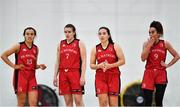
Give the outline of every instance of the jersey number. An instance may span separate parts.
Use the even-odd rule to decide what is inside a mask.
[[[67,60],[69,58],[69,54],[67,52],[66,57]]]
[[[154,60],[157,60],[158,58],[158,54],[154,54]]]
[[[32,64],[32,59],[27,59],[27,64],[30,65]]]

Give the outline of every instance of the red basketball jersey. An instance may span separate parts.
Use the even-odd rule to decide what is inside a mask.
[[[26,67],[22,70],[17,70],[21,72],[18,73],[21,73],[24,77],[29,78],[30,76],[34,76],[36,67],[37,57],[37,52],[38,54],[37,50],[37,46],[33,44],[31,48],[28,48],[26,44],[24,43],[26,42],[21,42],[20,45],[20,49],[18,53],[16,55],[15,53],[16,64],[22,64]]]
[[[166,68],[161,66],[161,61],[164,61],[165,63],[166,57],[167,49],[166,49],[164,40],[158,40],[160,41],[156,44],[155,44],[151,47],[149,55],[146,63],[146,67],[144,68],[149,69],[164,69]]]
[[[78,68],[79,70],[81,61],[80,55],[79,40],[80,39],[75,39],[70,43],[68,45],[67,40],[62,40],[60,44],[60,66],[59,64],[60,68],[60,69],[67,68],[76,68],[74,69]]]
[[[106,49],[103,49],[101,44],[96,45],[96,57],[98,64],[106,61],[111,64],[112,63],[114,63],[118,61],[118,59],[116,53],[114,49],[114,44],[109,43]],[[119,70],[119,68],[117,67],[113,67],[115,68],[111,68],[106,71],[110,72],[108,71],[113,72],[116,73],[114,72],[120,73]],[[97,71],[101,71],[102,73],[102,69],[97,69]]]

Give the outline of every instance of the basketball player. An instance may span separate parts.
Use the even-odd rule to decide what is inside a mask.
[[[58,82],[59,84],[59,94],[64,96],[64,98],[66,106],[70,107],[73,106],[73,102],[75,101],[76,106],[84,106],[82,94],[84,93],[84,89],[83,87],[85,84],[85,78],[86,60],[86,51],[84,43],[80,40],[76,38],[76,30],[73,24],[67,24],[64,28],[64,32],[66,39],[62,40],[58,46],[57,51],[57,59],[55,67],[54,80],[53,82],[54,86],[58,86]],[[59,75],[59,83],[58,80],[58,73]]]
[[[24,31],[23,35],[24,35],[25,40],[15,45],[11,48],[4,52],[1,57],[4,62],[11,67],[14,68],[14,73],[13,84],[16,95],[17,96],[18,106],[24,106],[26,100],[26,96],[28,96],[28,101],[30,106],[35,106],[37,105],[38,95],[37,87],[37,83],[35,75],[35,70],[40,68],[41,69],[43,70],[47,67],[43,64],[37,64],[38,54],[38,47],[33,43],[36,36],[36,31],[35,29],[31,27],[27,27]],[[14,63],[10,61],[8,57],[13,54],[14,52],[15,54],[15,65]]]
[[[91,54],[90,65],[91,69],[97,70],[96,71],[95,80],[95,84],[96,94],[99,100],[99,106],[118,106],[118,98],[120,91],[120,72],[118,67],[123,65],[125,64],[125,60],[123,52],[121,48],[118,44],[114,43],[111,37],[110,30],[106,27],[100,27],[98,33],[98,35],[100,42],[97,46],[92,49]],[[97,60],[97,64],[96,62]]]
[[[150,25],[149,32],[149,40],[144,43],[143,48],[141,55],[141,59],[143,62],[146,61],[146,63],[143,80],[142,81],[142,87],[144,95],[145,101],[145,105],[147,106],[151,106],[152,102],[152,96],[154,89],[156,90],[155,93],[155,98],[156,106],[163,106],[163,102],[162,104],[164,94],[167,84],[167,75],[166,68],[168,68],[170,67],[178,61],[180,57],[179,55],[169,42],[162,39],[161,38],[163,35],[163,28],[161,23],[157,21],[153,21]],[[172,60],[167,64],[165,62],[166,59],[167,51],[173,56]]]

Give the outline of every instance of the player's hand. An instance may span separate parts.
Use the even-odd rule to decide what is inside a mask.
[[[104,62],[104,67],[103,71],[105,72],[107,70],[111,68],[111,63],[110,65],[106,59]]]
[[[40,63],[39,68],[42,70],[46,69],[46,65],[45,64],[41,64]]]
[[[102,69],[104,73],[105,71],[104,72],[105,68],[105,62],[101,62],[103,63],[98,64],[98,68]]]
[[[105,71],[111,68],[111,64],[110,64],[106,61],[105,60],[105,65],[104,69]]]
[[[53,83],[54,86],[57,87],[58,87],[58,79],[56,78],[54,78]]]
[[[26,67],[22,64],[17,64],[19,65],[16,65],[12,68],[17,69],[18,69],[22,70]]]
[[[163,61],[161,61],[161,66],[165,67],[166,68],[169,66]]]
[[[155,41],[155,38],[154,37],[150,37],[147,42],[147,46],[152,47]]]
[[[80,85],[83,86],[85,85],[85,78],[81,76],[80,81]]]

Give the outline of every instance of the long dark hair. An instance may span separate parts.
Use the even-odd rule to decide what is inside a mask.
[[[114,44],[113,39],[112,41],[111,34],[109,28],[105,27],[100,27],[98,31],[102,30],[100,29],[105,29],[110,37],[109,37],[108,41],[110,41],[108,42]]]
[[[160,33],[162,38],[163,34],[163,28],[162,24],[158,21],[153,21],[152,23],[151,21],[150,27],[154,27],[159,35]]]
[[[76,30],[75,26],[72,24],[68,24],[63,28],[71,28],[73,32],[75,32],[74,38],[77,39]]]

